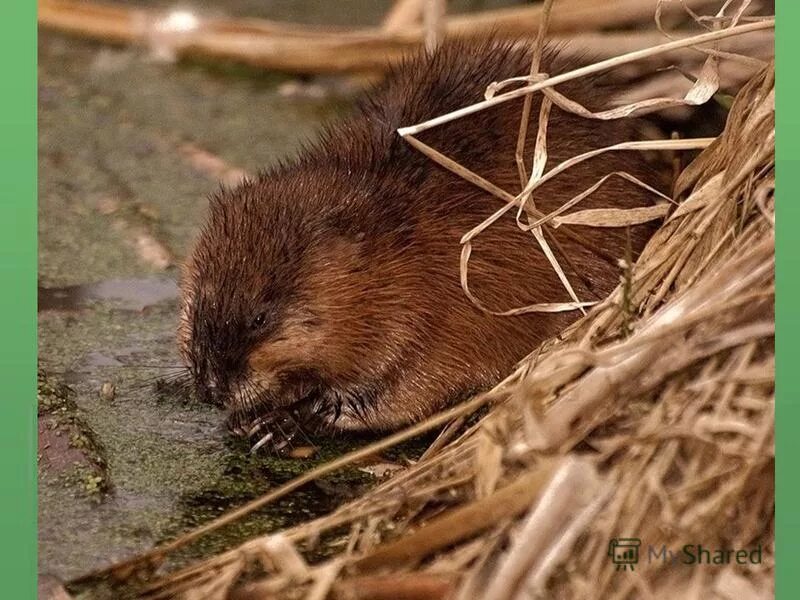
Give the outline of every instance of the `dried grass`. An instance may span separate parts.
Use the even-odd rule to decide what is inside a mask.
[[[517,209],[519,225],[533,234],[546,252],[545,230],[567,221],[605,227],[659,217],[664,223],[634,264],[624,264],[618,289],[560,336],[532,352],[507,379],[490,392],[303,476],[245,507],[152,552],[114,567],[113,574],[125,577],[159,561],[170,551],[287,493],[303,483],[423,431],[451,423],[417,463],[325,517],[246,542],[238,548],[151,580],[141,590],[142,598],[278,598],[488,598],[494,600],[543,597],[621,599],[675,597],[720,599],[772,597],[774,558],[774,66],[768,62],[738,93],[723,134],[712,140],[631,141],[625,148],[706,148],[678,177],[674,196],[647,215],[622,211],[538,213],[530,196],[541,182],[566,171],[580,156],[545,173],[547,110],[541,111],[531,172],[518,151],[522,192],[515,194],[498,188],[412,137],[423,128],[470,115],[508,97],[540,92],[552,103],[590,118],[623,118],[654,103],[643,103],[591,115],[552,91],[553,84],[694,44],[689,39],[634,53],[557,77],[539,74],[536,60],[523,88],[499,94],[477,105],[402,131],[408,140],[433,159],[504,201],[502,211]],[[688,543],[727,548],[762,547],[762,565],[687,569],[654,562],[629,573],[616,573],[606,554],[610,538],[639,536],[647,546],[678,548]],[[748,2],[728,1],[712,19],[695,16],[714,30],[697,38],[703,43],[772,26],[774,19],[738,23]],[[703,52],[706,68],[682,103],[705,101],[717,90],[716,66],[730,57]],[[302,556],[326,532],[349,530],[348,540],[335,557],[309,565]],[[493,407],[476,425],[462,431],[463,418],[488,403]],[[492,219],[464,236],[463,246],[492,223]],[[558,310],[585,306],[574,298]],[[465,259],[461,278],[468,293]]]

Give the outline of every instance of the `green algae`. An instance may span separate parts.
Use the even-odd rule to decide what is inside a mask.
[[[109,482],[107,472],[107,466],[102,445],[93,431],[79,415],[74,399],[74,392],[66,385],[53,382],[41,368],[38,373],[37,393],[39,424],[39,455],[40,473],[53,476],[67,489],[97,501],[108,491]],[[59,452],[60,456],[53,456],[54,452]]]

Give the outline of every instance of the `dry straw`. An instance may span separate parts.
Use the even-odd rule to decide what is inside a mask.
[[[640,111],[705,102],[718,90],[718,65],[735,58],[697,47],[706,64],[682,100],[648,99],[592,114],[552,89],[556,83],[732,36],[768,30],[775,20],[746,17],[749,2],[728,0],[713,14],[693,17],[706,33],[633,52],[553,78],[538,72],[537,51],[523,87],[498,94],[508,82],[492,87],[488,100],[402,131],[407,140],[437,162],[502,200],[500,211],[517,210],[518,224],[533,235],[547,255],[547,230],[565,222],[604,227],[661,219],[663,224],[634,264],[622,264],[620,286],[561,336],[537,349],[496,389],[361,450],[348,454],[181,538],[110,569],[123,579],[137,572],[148,576],[141,597],[234,600],[285,598],[521,599],[542,597],[623,599],[680,597],[722,600],[772,598],[774,551],[774,66],[767,62],[736,95],[724,133],[715,139],[630,142],[620,147],[645,151],[706,148],[677,178],[673,198],[662,198],[653,211],[580,211],[580,201],[610,177],[633,178],[625,173],[610,173],[562,209],[545,215],[535,208],[535,191],[542,182],[568,172],[584,155],[545,171],[548,114],[553,105],[592,119],[625,118]],[[245,542],[239,547],[171,573],[149,574],[169,552],[286,494],[302,484],[425,431],[451,423],[417,463],[325,517]],[[504,191],[413,137],[421,129],[472,114],[504,100],[532,93],[544,93],[533,157],[524,157],[528,118],[522,118],[517,152],[521,192]],[[761,564],[689,569],[654,562],[620,577],[606,555],[610,538],[639,536],[645,545],[675,549],[691,542],[714,548],[761,548]],[[310,565],[302,556],[327,532],[345,532],[346,541],[332,558]],[[550,258],[572,300],[555,306],[521,307],[515,311],[576,309],[585,306],[575,295],[555,258]],[[495,222],[490,219],[463,237],[462,282],[467,293],[469,242]],[[488,403],[493,408],[475,425],[463,432],[462,419]],[[553,2],[546,2],[537,43],[540,48]]]

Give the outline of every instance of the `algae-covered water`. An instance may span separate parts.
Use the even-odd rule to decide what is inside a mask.
[[[225,436],[221,411],[158,391],[153,383],[179,365],[174,343],[177,309],[177,269],[204,217],[207,197],[225,174],[258,170],[295,151],[322,123],[347,107],[348,99],[287,96],[280,91],[291,78],[227,64],[188,62],[173,64],[157,62],[141,49],[105,46],[41,30],[39,41],[39,336],[40,347],[39,536],[39,572],[66,581],[168,539],[254,497],[363,440],[342,439],[324,443],[312,459],[283,459],[248,455],[247,448]],[[251,534],[273,530],[327,512],[371,483],[371,476],[355,468],[323,483],[312,485],[181,555],[184,559],[221,549]],[[238,0],[203,4],[210,13],[346,25],[376,24],[391,2],[366,0],[327,2]],[[137,0],[124,3],[148,7],[169,7],[171,2]],[[481,2],[460,2],[455,7],[481,6]]]

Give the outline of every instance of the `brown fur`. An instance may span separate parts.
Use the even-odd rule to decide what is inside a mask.
[[[497,318],[481,311],[466,298],[459,284],[459,238],[501,206],[497,199],[437,166],[398,137],[395,130],[478,101],[491,81],[527,73],[531,55],[519,45],[489,40],[447,43],[430,58],[417,57],[400,66],[360,104],[352,116],[328,128],[320,139],[297,158],[212,199],[210,217],[186,266],[181,344],[199,390],[229,406],[234,426],[245,427],[259,417],[285,408],[294,418],[330,428],[388,430],[422,418],[468,394],[494,384],[539,343],[555,335],[579,315],[575,312]],[[538,302],[570,300],[532,236],[517,229],[511,212],[475,240],[470,269],[471,290],[491,309],[502,310]],[[522,103],[519,99],[427,132],[419,138],[510,192],[520,190],[514,155]],[[624,170],[660,188],[660,179],[639,153],[608,153],[573,168],[540,189],[533,197],[540,211],[550,212],[609,172]],[[588,150],[636,138],[630,121],[593,122],[554,109],[549,124],[548,167]],[[609,293],[619,279],[619,269],[556,229],[554,235],[594,290],[589,290],[569,268],[567,273],[582,298],[592,299]],[[643,206],[654,200],[630,182],[613,179],[582,203],[582,208]],[[615,258],[625,255],[625,230],[570,228]],[[561,92],[591,107],[609,96],[597,82],[582,80],[560,86]],[[540,99],[534,98],[527,155],[530,166]],[[638,253],[646,240],[650,227],[634,228],[632,247]],[[546,52],[544,67],[550,74],[565,70],[553,52]]]

